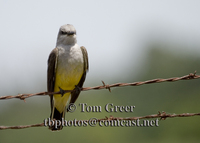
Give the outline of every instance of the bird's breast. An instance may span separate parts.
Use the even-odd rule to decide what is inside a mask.
[[[83,74],[83,70],[84,64],[82,52],[79,46],[73,46],[75,47],[67,48],[63,48],[59,49],[58,54],[57,64],[56,71],[56,85],[66,90],[73,90],[75,86],[76,85],[78,84]]]

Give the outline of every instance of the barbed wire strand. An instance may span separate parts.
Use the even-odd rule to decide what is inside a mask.
[[[99,122],[103,120],[110,120],[108,121],[115,120],[132,120],[143,119],[156,118],[160,118],[161,120],[165,120],[167,118],[183,117],[199,116],[200,114],[200,113],[191,113],[175,114],[166,114],[166,112],[160,112],[157,114],[150,115],[138,117],[125,117],[127,118],[119,117],[112,117],[114,116],[107,117],[100,119],[95,120],[98,122]],[[0,130],[11,129],[23,129],[33,127],[45,127],[43,122],[38,124],[28,125],[12,126],[0,126]],[[81,120],[81,121],[88,122],[90,121],[88,120]],[[80,122],[80,120],[75,121],[78,122],[76,123]]]
[[[176,77],[164,79],[158,78],[160,79],[155,79],[144,81],[137,82],[131,83],[117,83],[109,85],[106,85],[103,80],[102,83],[104,84],[101,86],[89,87],[81,88],[81,91],[94,90],[104,89],[108,89],[111,93],[111,88],[114,87],[131,86],[137,86],[145,84],[159,83],[164,82],[172,82],[182,80],[187,80],[196,79],[200,78],[200,75],[196,75],[196,71],[193,73],[191,73],[187,75],[180,77]],[[60,90],[59,92],[42,92],[30,94],[20,94],[13,96],[7,95],[9,96],[2,96],[1,95],[0,100],[7,99],[17,98],[25,101],[25,98],[27,98],[38,95],[42,96],[43,95],[47,95],[60,94]],[[64,90],[64,93],[71,92],[74,90]]]

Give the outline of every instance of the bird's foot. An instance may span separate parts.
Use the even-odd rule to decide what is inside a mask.
[[[61,96],[63,96],[65,93],[65,91],[61,88],[59,86]]]
[[[76,84],[74,90],[77,94],[81,92],[82,88],[81,88],[77,85]]]

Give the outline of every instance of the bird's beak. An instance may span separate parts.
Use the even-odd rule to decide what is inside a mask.
[[[67,34],[68,35],[74,35],[76,33],[72,31],[68,31]]]

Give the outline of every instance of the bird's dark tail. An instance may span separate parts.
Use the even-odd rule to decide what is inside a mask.
[[[62,130],[63,126],[62,127],[62,122],[64,119],[65,115],[65,111],[64,110],[61,114],[54,106],[54,108],[51,112],[50,118],[52,121],[50,122],[54,121],[54,124],[54,125],[50,126],[49,129],[53,131]],[[57,122],[57,125],[55,125],[56,124]]]

